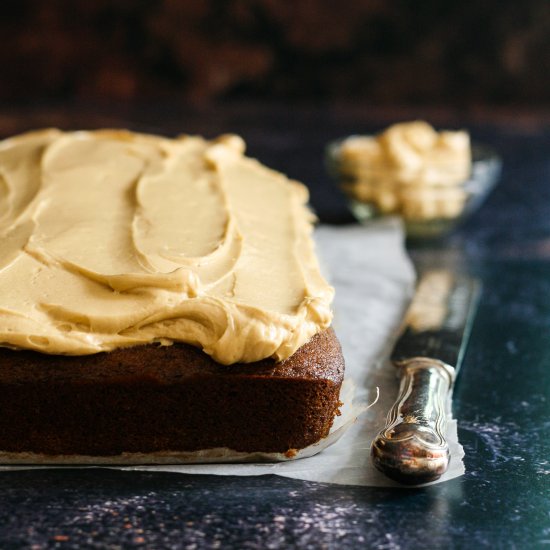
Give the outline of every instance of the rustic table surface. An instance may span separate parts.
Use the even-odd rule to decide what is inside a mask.
[[[339,548],[541,548],[550,546],[550,171],[550,118],[548,113],[480,112],[463,113],[444,109],[377,109],[367,106],[279,105],[183,106],[174,104],[116,105],[78,104],[0,107],[0,136],[47,125],[65,128],[124,127],[167,134],[200,133],[209,137],[228,132],[242,133],[249,145],[249,154],[309,185],[313,204],[323,223],[353,223],[344,200],[325,173],[322,150],[328,141],[347,134],[374,131],[400,119],[425,118],[442,127],[467,127],[474,139],[492,144],[504,158],[503,178],[481,209],[446,241],[428,246],[410,246],[411,255],[419,268],[438,262],[470,271],[483,280],[484,292],[454,399],[454,410],[465,451],[466,474],[460,478],[424,489],[384,489],[319,484],[270,476],[242,478],[135,472],[100,469],[34,470],[0,473],[0,548]]]

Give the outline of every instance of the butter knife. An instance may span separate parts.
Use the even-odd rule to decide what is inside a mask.
[[[455,274],[448,270],[430,270],[422,276],[404,322],[404,329],[393,350],[391,360],[397,368],[400,384],[397,400],[388,413],[385,426],[378,434],[372,443],[371,454],[375,466],[387,476],[403,484],[414,485],[436,480],[447,470],[450,459],[449,445],[446,439],[446,428],[449,399],[463,358],[480,294],[480,283],[469,276]]]

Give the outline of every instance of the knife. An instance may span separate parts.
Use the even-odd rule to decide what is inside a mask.
[[[404,322],[404,329],[393,350],[391,360],[396,367],[400,382],[398,397],[388,413],[385,426],[378,434],[372,443],[371,454],[375,466],[387,476],[403,484],[414,485],[436,480],[447,470],[450,459],[449,447],[445,437],[449,399],[464,355],[480,295],[481,287],[479,281],[468,276],[455,274],[448,270],[429,270],[422,276]]]

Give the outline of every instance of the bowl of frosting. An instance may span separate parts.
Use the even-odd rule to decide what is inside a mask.
[[[354,135],[332,142],[327,146],[326,157],[328,169],[348,198],[350,207],[357,219],[363,222],[383,215],[397,215],[402,218],[409,238],[428,238],[444,236],[480,206],[500,177],[502,163],[496,152],[491,147],[471,143],[468,131],[437,131],[428,123],[421,121],[394,124],[378,135]]]

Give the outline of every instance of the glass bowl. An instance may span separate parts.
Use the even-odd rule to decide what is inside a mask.
[[[365,160],[358,158],[353,162],[342,158],[341,147],[347,137],[330,143],[326,149],[326,159],[327,169],[348,198],[350,208],[358,221],[363,222],[385,215],[399,215],[403,220],[408,237],[413,239],[436,238],[447,234],[479,207],[497,182],[501,173],[502,163],[497,153],[489,146],[474,143],[471,148],[472,162],[469,176],[463,177],[448,171],[434,171],[429,178],[421,183],[409,183],[410,179],[393,171],[376,169]]]

